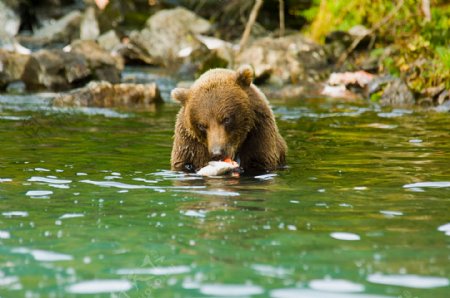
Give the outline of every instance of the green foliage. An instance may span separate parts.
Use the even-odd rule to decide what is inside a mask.
[[[383,59],[382,69],[394,75],[403,76],[409,85],[414,91],[419,92],[426,88],[433,86],[440,86],[450,88],[450,3],[445,0],[431,0],[431,20],[427,21],[421,9],[422,0],[404,0],[403,4],[396,14],[391,18],[385,19],[399,2],[387,0],[314,0],[311,8],[303,12],[303,16],[312,23],[305,32],[318,41],[323,41],[327,33],[336,30],[347,30],[356,25],[363,25],[369,28],[376,28],[377,43],[375,47],[382,48],[389,46],[394,49],[391,55]],[[381,55],[374,50],[371,55]]]

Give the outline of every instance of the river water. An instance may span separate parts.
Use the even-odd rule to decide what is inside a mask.
[[[324,100],[273,100],[272,104],[282,133],[289,146],[288,169],[255,177],[203,178],[169,171],[169,163],[174,122],[178,106],[168,103],[153,111],[142,112],[101,109],[51,109],[48,104],[52,94],[0,95],[0,297],[73,297],[83,294],[99,297],[390,297],[449,297],[450,175],[450,115],[441,113],[381,108],[374,104],[337,103]]]

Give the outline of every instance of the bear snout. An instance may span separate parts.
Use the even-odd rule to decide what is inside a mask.
[[[225,152],[224,148],[218,145],[215,145],[214,147],[213,145],[210,151],[210,156],[211,160],[215,161],[219,161],[224,159],[226,158],[225,153]]]

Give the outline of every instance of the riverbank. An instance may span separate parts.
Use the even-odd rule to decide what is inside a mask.
[[[342,100],[378,101],[381,105],[396,106],[410,106],[419,105],[445,111],[450,110],[450,86],[444,81],[448,67],[440,64],[434,81],[427,76],[420,76],[421,65],[428,65],[421,56],[410,65],[400,65],[400,69],[406,69],[404,73],[397,73],[393,64],[398,63],[400,53],[395,43],[376,48],[375,39],[383,37],[379,30],[358,25],[345,30],[325,31],[315,39],[324,39],[322,44],[306,36],[315,37],[308,30],[315,32],[320,14],[303,26],[303,33],[290,27],[301,28],[298,23],[291,24],[294,17],[287,18],[289,24],[282,35],[279,29],[266,30],[274,16],[265,15],[264,6],[260,12],[266,21],[258,21],[252,26],[249,41],[243,45],[237,34],[242,26],[237,25],[226,32],[227,23],[222,18],[214,17],[212,5],[199,9],[190,10],[181,6],[172,6],[164,1],[147,4],[132,0],[122,12],[117,7],[124,7],[122,1],[75,1],[53,6],[43,13],[42,6],[34,6],[34,20],[24,18],[24,5],[10,5],[8,1],[0,1],[3,17],[0,26],[0,63],[2,70],[0,77],[0,87],[4,92],[19,93],[42,91],[57,91],[63,93],[54,101],[59,105],[69,102],[72,106],[75,102],[61,99],[76,94],[82,94],[91,98],[97,96],[98,92],[90,87],[99,85],[87,83],[94,81],[105,81],[122,92],[108,92],[106,102],[111,106],[132,105],[136,102],[159,103],[159,92],[157,84],[152,92],[143,94],[140,83],[127,84],[125,92],[121,83],[125,83],[122,74],[125,66],[148,66],[165,69],[166,73],[177,80],[187,84],[209,68],[218,67],[236,68],[243,64],[251,64],[255,71],[255,82],[273,96],[284,98],[326,97]],[[249,1],[242,1],[243,17],[247,17],[252,5]],[[123,92],[135,94],[135,100],[122,101]],[[101,101],[86,100],[75,103],[79,105],[94,105]],[[384,16],[389,21],[395,9],[400,10],[403,6],[394,8]],[[230,5],[225,7],[228,13],[237,8]],[[434,65],[436,57],[430,54],[430,64]],[[288,9],[300,9],[287,2]],[[314,3],[310,3],[309,10],[314,9]],[[193,11],[202,11],[202,17]],[[133,6],[134,14],[130,17]]]

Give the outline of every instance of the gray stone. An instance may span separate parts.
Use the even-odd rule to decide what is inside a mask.
[[[182,60],[187,57],[192,53],[207,49],[197,38],[195,34],[201,34],[210,30],[211,26],[208,21],[183,8],[177,8],[159,11],[148,19],[145,28],[139,32],[133,31],[130,35],[130,41],[133,46],[143,50],[151,57],[151,63],[161,65],[169,65],[173,62]],[[149,60],[147,56],[145,60]],[[134,53],[139,52],[135,50]]]
[[[4,90],[8,84],[16,81],[20,81],[24,72],[26,66],[30,58],[30,55],[20,54],[21,53],[12,52],[0,49],[0,89]]]
[[[99,24],[98,23],[95,15],[95,11],[94,7],[88,7],[85,12],[82,18],[80,26],[80,39],[85,40],[95,40],[100,34]]]
[[[76,39],[80,37],[80,26],[82,15],[80,11],[76,10],[69,13],[63,17],[58,20],[48,23],[36,31],[32,39],[29,39],[29,41],[39,44],[56,43],[70,43],[71,40]]]
[[[383,92],[380,103],[383,105],[398,106],[407,106],[415,104],[415,99],[413,94],[405,83],[400,78],[395,78],[386,85]]]
[[[88,78],[91,74],[87,61],[82,55],[65,52],[61,50],[54,49],[52,50],[41,50],[33,54],[27,64],[23,74],[22,79],[30,90],[42,89],[59,90],[69,89],[74,83]]]
[[[28,89],[34,90],[38,89],[65,90],[78,86],[92,79],[108,81],[114,83],[120,82],[121,72],[124,66],[123,59],[119,56],[114,56],[99,46],[95,41],[87,40],[77,40],[64,50],[56,49],[44,49],[32,54],[23,71],[22,78]]]
[[[270,83],[276,85],[282,85],[287,83],[291,83],[295,84],[302,81],[312,82],[321,80],[327,73],[322,71],[328,66],[325,52],[321,46],[305,38],[299,34],[295,34],[286,37],[278,38],[267,37],[256,40],[252,44],[236,56],[236,65],[250,64],[254,67],[256,79],[257,80],[263,77],[267,77]]]
[[[99,82],[91,82],[85,87],[60,95],[53,100],[53,105],[61,107],[136,107],[146,109],[155,105],[163,102],[158,88],[155,83],[143,84],[113,84],[103,81]]]
[[[75,40],[70,46],[70,52],[84,56],[87,61],[89,65],[89,67],[93,72],[95,80],[103,80],[111,82],[116,83],[120,82],[120,74],[124,67],[124,62],[121,56],[117,55],[113,55],[102,48],[101,48],[99,44],[94,41],[90,40]]]
[[[121,47],[121,42],[119,38],[114,30],[109,30],[103,34],[98,37],[97,41],[100,46],[104,49],[110,52],[117,50]]]

